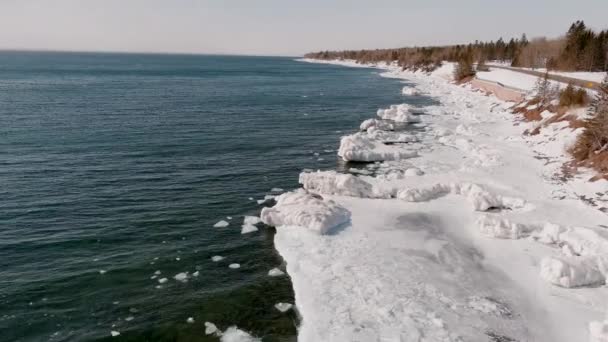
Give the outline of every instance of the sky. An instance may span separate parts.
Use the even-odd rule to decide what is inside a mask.
[[[483,40],[518,37],[525,32],[529,38],[540,36],[556,37],[564,33],[573,21],[581,19],[590,27],[597,29],[608,29],[608,0],[327,0],[21,0],[0,0],[0,49],[137,52],[158,52],[297,56],[312,51],[455,44]]]

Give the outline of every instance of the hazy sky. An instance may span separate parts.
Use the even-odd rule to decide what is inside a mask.
[[[543,35],[556,36],[565,32],[572,21],[582,19],[591,27],[598,29],[608,28],[608,0],[334,0],[69,0],[0,0],[0,49],[23,49],[111,51],[220,53],[275,55],[299,55],[312,50],[374,48],[464,43],[476,40],[494,40],[500,37],[518,37],[525,31],[529,37]]]

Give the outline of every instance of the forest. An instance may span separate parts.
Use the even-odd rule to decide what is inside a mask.
[[[405,69],[423,70],[428,71],[435,69],[443,61],[449,61],[456,62],[464,60],[476,61],[483,64],[486,60],[506,62],[516,67],[541,68],[563,71],[608,71],[608,29],[597,32],[587,27],[583,21],[575,21],[562,37],[554,38],[539,37],[529,40],[525,34],[518,38],[512,38],[506,42],[502,37],[495,41],[485,42],[476,41],[470,44],[446,46],[410,47],[391,49],[328,51],[309,53],[304,57],[319,59],[348,59],[355,60],[361,63],[376,62],[396,62]]]

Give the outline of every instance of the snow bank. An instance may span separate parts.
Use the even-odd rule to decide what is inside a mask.
[[[413,151],[408,151],[398,146],[382,144],[384,143],[372,139],[363,133],[358,133],[351,135],[342,137],[338,154],[343,160],[348,161],[368,162],[396,160],[410,158],[417,156],[417,152]]]
[[[590,322],[589,327],[590,342],[608,342],[608,320],[602,322],[598,321]]]
[[[277,202],[275,206],[270,208],[263,208],[261,214],[261,219],[265,224],[276,227],[287,226],[295,226],[305,228],[319,234],[327,234],[332,228],[350,222],[350,212],[346,209],[333,201],[324,199],[320,196],[313,195],[302,189],[296,191],[283,194],[277,197]]]
[[[386,109],[379,109],[376,114],[381,118],[385,120],[391,120],[397,122],[407,123],[411,123],[420,122],[420,118],[412,114],[413,106],[406,104],[401,104],[397,105],[392,105]]]

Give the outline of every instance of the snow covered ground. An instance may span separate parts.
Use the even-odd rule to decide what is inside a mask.
[[[406,91],[435,97],[440,104],[426,107],[413,125],[421,126],[409,143],[385,145],[387,137],[408,132],[392,131],[392,125],[366,124],[362,131],[342,139],[339,156],[361,156],[375,162],[353,174],[341,174],[334,171],[301,173],[300,182],[305,189],[277,196],[277,206],[263,210],[261,220],[277,227],[275,246],[286,262],[294,286],[297,311],[302,315],[298,341],[455,341],[510,341],[561,342],[608,341],[606,317],[608,262],[608,215],[608,181],[588,182],[589,173],[581,173],[569,181],[556,177],[566,158],[564,150],[577,134],[563,122],[552,123],[537,135],[527,137],[522,133],[540,124],[521,121],[508,109],[513,105],[446,81],[450,73],[447,65],[432,74],[404,72],[391,65],[384,67],[384,76],[406,79],[416,84],[416,91]],[[398,118],[408,118],[406,107],[393,107]],[[351,66],[352,62],[331,62]],[[354,132],[360,123],[353,123]]]
[[[606,72],[567,72],[553,71],[549,71],[549,74],[553,75],[569,77],[577,79],[590,81],[600,83],[602,82],[606,75]],[[530,68],[516,68],[518,69],[535,71],[542,72],[548,71],[544,68],[538,68],[534,69]],[[511,67],[509,63],[500,63],[492,62],[486,64],[491,65],[497,65],[502,66]]]

